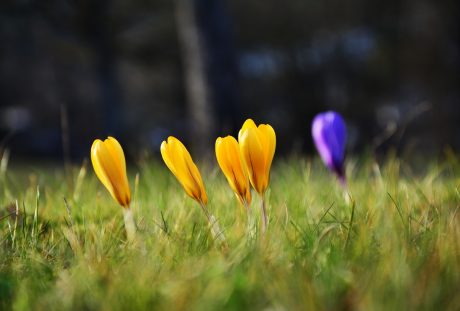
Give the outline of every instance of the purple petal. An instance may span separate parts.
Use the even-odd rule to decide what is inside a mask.
[[[312,135],[317,149],[324,163],[332,170],[342,178],[344,177],[343,166],[345,153],[346,137],[346,127],[343,118],[337,113],[333,111],[329,111],[327,112],[318,114],[314,119],[312,125]]]

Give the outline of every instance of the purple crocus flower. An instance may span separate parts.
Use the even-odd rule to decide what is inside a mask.
[[[317,149],[323,161],[327,167],[336,173],[342,184],[345,184],[344,159],[345,155],[346,135],[346,126],[342,117],[337,112],[329,111],[317,115],[314,119],[312,125],[312,135]]]

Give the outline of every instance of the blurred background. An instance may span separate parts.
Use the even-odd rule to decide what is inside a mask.
[[[395,148],[400,153],[439,155],[447,145],[460,151],[459,32],[460,9],[458,0],[398,0],[378,1],[356,0],[290,0],[281,2],[273,0],[153,0],[1,0],[0,8],[0,150],[9,149],[12,155],[24,157],[79,160],[88,156],[93,138],[114,134],[131,154],[144,150],[156,153],[162,140],[171,134],[179,137],[197,154],[213,151],[215,138],[220,135],[236,134],[245,119],[251,117],[258,123],[270,123],[277,133],[279,154],[313,152],[309,123],[317,112],[333,109],[343,114],[349,127],[349,149],[353,152],[368,150],[379,154]]]

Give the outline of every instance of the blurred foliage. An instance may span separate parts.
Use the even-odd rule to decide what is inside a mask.
[[[270,1],[214,0],[222,6],[217,10],[212,10],[208,0],[194,0],[199,28],[212,39],[206,42],[208,78],[211,88],[216,89],[211,100],[216,127],[213,135],[235,133],[246,117],[273,124],[277,132],[280,151],[300,151],[311,150],[309,122],[318,111],[334,109],[344,114],[350,127],[350,150],[362,149],[365,145],[378,152],[393,146],[405,152],[422,151],[437,154],[447,143],[456,149],[460,148],[459,61],[459,6],[456,0],[437,1],[414,0],[374,2],[355,0],[345,3],[336,0],[318,1],[306,0]],[[191,122],[184,78],[184,52],[178,40],[177,1],[65,0],[5,0],[0,3],[0,132],[4,138],[12,133],[5,144],[15,152],[30,155],[56,156],[61,153],[61,105],[66,106],[72,155],[76,157],[86,155],[92,139],[109,133],[120,136],[134,150],[141,148],[157,150],[160,142],[169,134],[180,136],[192,144],[197,138],[189,134],[195,125]],[[230,31],[212,32],[227,27]]]

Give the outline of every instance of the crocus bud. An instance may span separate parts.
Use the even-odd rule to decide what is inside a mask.
[[[246,171],[243,167],[239,145],[235,138],[231,136],[228,136],[223,138],[219,137],[216,141],[215,150],[217,161],[229,184],[232,189],[241,203],[246,206],[250,204],[251,200],[250,183]]]
[[[238,140],[244,165],[247,171],[252,186],[260,195],[264,194],[268,186],[270,178],[270,170],[276,147],[276,136],[272,127],[267,124],[256,125],[252,119],[247,119],[239,132]]]
[[[104,186],[105,186],[115,200],[123,207],[128,208],[131,200],[130,188],[128,183],[125,158],[122,147],[116,139],[112,137],[109,137],[103,141],[96,138],[91,148],[91,159],[95,173]]]
[[[164,161],[167,166],[181,184],[187,194],[198,202],[198,203],[206,205],[208,200],[201,176],[199,171],[186,148],[177,138],[170,136],[167,140],[162,142],[161,147],[161,154]]]
[[[346,141],[346,126],[342,117],[337,112],[329,111],[317,115],[314,119],[312,125],[312,135],[317,149],[325,165],[336,174],[342,183],[345,183],[344,161]]]

